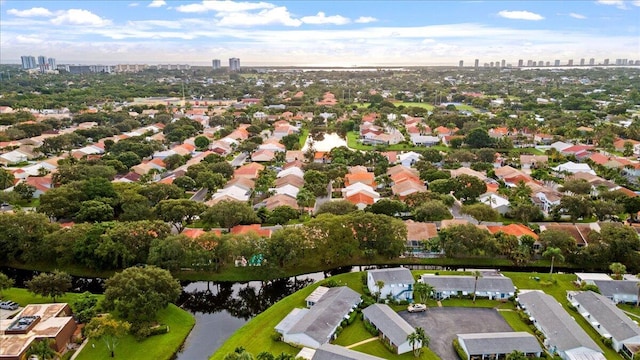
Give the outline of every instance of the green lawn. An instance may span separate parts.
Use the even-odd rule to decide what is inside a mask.
[[[358,316],[358,318],[350,325],[344,328],[344,329],[333,343],[337,345],[346,346],[374,337],[364,328],[362,317]]]
[[[301,131],[299,139],[300,150],[301,149],[303,148],[305,144],[309,133],[309,129],[305,128]]]
[[[320,282],[309,286],[293,294],[286,297],[263,312],[244,325],[238,330],[212,355],[210,359],[223,359],[226,354],[233,352],[235,348],[242,346],[250,353],[256,355],[262,351],[268,351],[274,354],[287,353],[295,355],[299,350],[283,342],[275,341],[270,337],[275,333],[274,327],[293,309],[297,307],[302,308],[306,306],[304,299],[323,282]],[[332,279],[342,285],[348,286],[362,294],[362,284],[360,278],[360,273],[348,273],[334,276]]]
[[[525,323],[521,319],[519,314],[515,311],[499,311],[499,313],[511,327],[515,331],[522,331],[527,332],[533,334],[533,330]]]
[[[358,351],[386,359],[408,360],[412,359],[416,359],[411,351],[401,355],[397,355],[390,352],[380,340],[374,341],[354,347],[352,350]],[[425,360],[439,360],[440,358],[428,348],[424,348],[421,355],[418,359]]]
[[[128,335],[120,340],[120,342],[115,350],[115,358],[126,359],[172,359],[173,355],[181,346],[194,325],[195,321],[194,317],[186,311],[181,309],[175,305],[171,304],[167,308],[160,311],[158,315],[158,321],[169,326],[169,333],[150,337],[140,342],[136,341],[132,335]],[[77,357],[78,360],[84,360],[111,359],[110,354],[103,343],[99,341],[90,340],[90,342]],[[95,344],[95,348],[90,345]]]
[[[19,288],[10,288],[2,292],[2,299],[5,299],[13,301],[23,306],[30,304],[35,304],[52,303],[52,299],[49,297],[44,297],[31,294],[27,289]],[[63,297],[56,298],[56,302],[61,303],[71,303],[74,299],[78,298],[82,294],[76,293],[66,293]],[[100,299],[104,296],[102,295],[95,295]]]
[[[397,103],[393,102],[396,107],[402,106],[407,107],[416,107],[423,108],[429,110],[433,110],[435,106],[428,103],[408,102],[401,102]]]
[[[475,303],[473,303],[472,299],[465,298],[459,299],[454,298],[451,298],[440,301],[443,307],[465,307],[484,308],[507,309],[514,309],[515,307],[513,303],[508,301],[505,302],[481,298],[477,298]]]

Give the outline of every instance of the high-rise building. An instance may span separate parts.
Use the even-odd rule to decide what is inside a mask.
[[[568,61],[568,66],[573,66],[573,59],[572,59]]]
[[[605,65],[609,65],[609,59],[608,58],[604,59],[603,65],[604,64]]]
[[[501,61],[501,67],[504,68],[506,67],[506,61],[507,60],[503,59]]]
[[[212,62],[212,66],[213,70],[216,70],[221,69],[221,60],[217,59],[213,59]]]
[[[595,60],[594,58],[590,58],[589,61],[589,65],[595,65]]]
[[[479,59],[475,59],[474,63],[474,67],[477,68],[479,67]]]
[[[22,68],[26,70],[27,69],[31,69],[39,67],[34,56],[21,56]]]
[[[55,70],[57,69],[56,62],[55,58],[48,58],[47,61],[48,69],[51,70]]]
[[[551,62],[549,61],[547,61],[546,64],[547,67],[551,66]]]
[[[42,56],[38,56],[38,64],[39,66],[46,65],[47,61],[47,58],[46,57],[41,55]]]
[[[494,61],[490,62],[490,67],[494,67],[494,62],[492,62]]]
[[[533,61],[531,60],[527,60],[527,66],[529,67],[533,66]]]
[[[240,71],[240,59],[238,58],[230,58],[229,61],[229,70],[232,71]]]
[[[585,60],[586,59],[582,58],[580,60],[580,66],[584,66],[585,64]]]
[[[518,67],[523,67],[524,62],[523,59],[519,59],[518,62]]]
[[[465,61],[461,60],[459,62],[459,67],[463,67],[464,66],[464,62]]]
[[[560,66],[560,60],[556,59],[555,61],[554,59],[554,66]]]

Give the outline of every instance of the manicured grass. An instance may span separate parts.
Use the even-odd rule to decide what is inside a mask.
[[[622,310],[633,314],[637,316],[630,316],[631,319],[636,321],[640,321],[640,307],[636,307],[635,304],[621,304],[623,303],[616,305]]]
[[[126,359],[164,359],[168,360],[172,358],[174,353],[180,348],[195,323],[194,317],[189,313],[170,303],[168,307],[160,311],[158,315],[158,322],[168,325],[170,330],[167,334],[152,336],[140,342],[136,341],[132,335],[128,335],[121,339],[115,351],[115,358]],[[110,354],[103,342],[90,339],[90,343],[82,350],[76,359],[83,360],[111,359]],[[90,345],[95,344],[95,348]]]
[[[35,304],[52,303],[52,299],[49,297],[44,297],[32,294],[27,289],[19,288],[14,287],[3,291],[2,294],[2,299],[10,300],[16,302],[21,306],[25,306],[29,304]],[[82,295],[78,293],[67,293],[63,296],[55,299],[57,303],[70,303]],[[95,295],[100,300],[104,295]]]
[[[324,282],[320,282],[309,286],[293,294],[286,297],[265,311],[254,318],[238,330],[212,355],[210,359],[223,359],[225,355],[234,351],[234,349],[240,346],[244,347],[246,351],[255,355],[263,351],[268,351],[274,354],[287,353],[295,355],[300,350],[283,342],[275,341],[271,337],[275,332],[274,327],[293,309],[297,307],[301,308],[305,307],[304,299],[314,290]],[[362,284],[360,278],[360,273],[345,273],[330,278],[341,285],[345,285],[362,294]]]
[[[521,319],[519,314],[515,311],[499,311],[499,313],[511,327],[515,331],[522,331],[534,334],[533,330],[525,323]]]
[[[416,359],[413,354],[413,352],[409,352],[401,355],[394,354],[387,349],[383,343],[379,340],[377,340],[354,347],[352,350],[358,351],[386,359],[408,360],[412,359]],[[439,360],[440,358],[428,348],[423,348],[421,355],[418,359],[425,360]]]
[[[344,328],[344,329],[333,343],[337,345],[346,346],[374,337],[364,328],[363,321],[360,315],[358,315],[358,318],[351,324]]]
[[[397,103],[393,102],[396,107],[402,106],[407,107],[416,107],[423,108],[428,110],[432,110],[434,109],[434,105],[428,103],[410,102],[401,102]]]

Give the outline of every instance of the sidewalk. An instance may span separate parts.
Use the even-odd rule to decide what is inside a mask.
[[[378,337],[373,337],[368,339],[367,339],[353,344],[345,347],[345,348],[350,349],[357,346],[370,342],[374,341],[378,339]]]

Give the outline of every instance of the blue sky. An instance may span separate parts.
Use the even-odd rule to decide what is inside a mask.
[[[46,1],[0,0],[0,63],[18,63],[21,55],[56,57],[58,63],[97,63],[106,64],[129,63],[189,63],[195,65],[207,65],[214,59],[221,59],[224,65],[229,57],[239,57],[244,65],[326,65],[330,66],[405,65],[454,65],[461,59],[470,64],[477,57],[481,63],[506,59],[508,63],[516,63],[518,59],[553,60],[620,58],[640,59],[640,0],[540,1],[309,1],[171,1],[167,0],[97,1]]]

